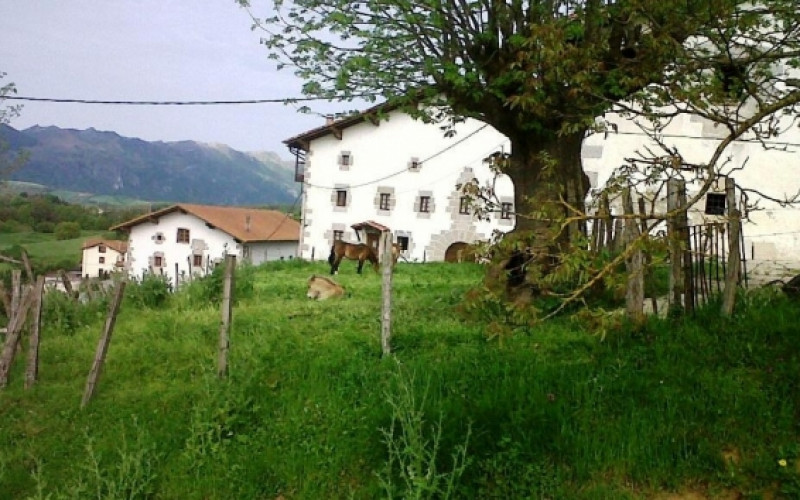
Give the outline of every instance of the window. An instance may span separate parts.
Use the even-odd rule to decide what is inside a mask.
[[[726,207],[726,195],[722,193],[707,193],[706,198],[705,214],[712,215],[724,215]]]
[[[408,169],[411,171],[419,171],[421,167],[421,163],[419,159],[420,158],[412,157],[408,163]]]
[[[189,243],[190,239],[190,233],[189,229],[183,228],[178,228],[177,231],[177,242],[180,243]]]
[[[105,262],[105,258],[104,256],[100,256],[99,259],[99,264],[104,264]]]
[[[203,261],[203,256],[200,254],[194,254],[193,257],[193,267],[202,267]]]
[[[159,255],[153,257],[153,267],[158,268],[163,267],[163,257]]]
[[[339,160],[339,165],[343,167],[348,167],[352,165],[352,157],[350,152],[348,151],[343,151],[340,153]]]
[[[430,212],[430,203],[431,197],[429,196],[420,196],[419,201],[419,212],[423,213],[427,213]]]
[[[409,244],[409,237],[405,236],[397,236],[397,244],[402,252],[408,250]]]
[[[504,202],[502,203],[501,204],[501,219],[511,219],[512,213],[512,203],[508,202]]]
[[[380,193],[380,200],[379,204],[380,210],[390,210],[390,193]]]
[[[459,212],[461,214],[469,214],[470,212],[470,201],[469,197],[465,196],[460,197]]]
[[[745,83],[747,80],[747,70],[746,66],[740,63],[733,62],[720,64],[717,69],[717,77],[720,81],[724,93],[727,99],[739,100],[745,96],[746,88]]]
[[[347,205],[347,191],[345,190],[337,190],[336,193],[336,206],[343,207]]]
[[[106,246],[101,244],[101,245],[98,246],[98,252],[101,253],[106,253]]]
[[[333,240],[335,241],[339,241],[343,240],[344,232],[343,230],[334,230],[333,233]]]
[[[161,243],[165,241],[165,237],[164,237],[163,233],[159,232],[155,234],[153,238],[155,242],[160,244]]]

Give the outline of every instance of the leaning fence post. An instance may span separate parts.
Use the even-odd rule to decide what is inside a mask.
[[[109,306],[107,317],[101,337],[97,347],[95,356],[92,367],[87,378],[87,382],[81,404],[81,408],[85,407],[93,396],[95,388],[101,374],[103,366],[121,302],[126,284],[126,281],[120,281],[118,285],[113,299]]]
[[[225,265],[222,302],[218,353],[218,377],[223,378],[227,376],[228,372],[228,357],[230,345],[230,333],[232,314],[232,296],[234,288],[233,284],[234,280],[234,271],[236,264],[236,255],[227,254],[225,260]]]
[[[42,301],[45,280],[44,276],[39,276],[36,281],[35,288],[33,292],[33,303],[31,313],[31,321],[26,372],[24,387],[27,389],[33,386],[36,382],[38,378],[38,361],[41,325]]]
[[[392,250],[392,236],[390,231],[384,231],[382,235],[383,254],[382,259],[383,263],[382,272],[382,304],[381,327],[381,337],[382,355],[386,356],[392,353],[390,344],[391,334],[391,314],[392,276],[393,261]]]
[[[15,313],[9,322],[5,341],[0,359],[0,388],[4,388],[7,385],[9,372],[17,350],[17,346],[25,320],[30,303],[33,294],[32,287],[26,287]]]

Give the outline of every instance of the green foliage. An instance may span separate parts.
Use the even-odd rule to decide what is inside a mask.
[[[196,278],[182,288],[182,293],[190,305],[200,306],[207,304],[220,304],[223,297],[223,291],[225,268],[224,264],[220,264],[207,276]],[[234,284],[233,296],[235,301],[252,297],[255,289],[254,285],[255,273],[253,267],[245,262],[236,267],[233,280]]]
[[[24,356],[13,365],[8,386],[0,392],[0,489],[7,498],[381,498],[392,492],[396,497],[639,499],[679,496],[712,498],[724,491],[731,496],[793,498],[800,482],[797,432],[800,306],[772,289],[740,295],[734,318],[719,318],[717,307],[700,308],[694,317],[649,320],[636,328],[609,319],[604,339],[585,322],[565,318],[512,331],[499,342],[485,341],[491,319],[464,319],[455,311],[463,296],[483,277],[481,265],[398,263],[393,284],[393,360],[380,357],[380,276],[344,271],[335,278],[349,291],[341,301],[310,301],[304,296],[307,276],[326,272],[325,263],[275,262],[252,268],[253,294],[238,300],[231,331],[230,376],[222,381],[216,376],[219,310],[208,302],[191,306],[183,288],[158,308],[141,307],[126,293],[94,399],[82,410],[78,407],[105,318],[104,305],[45,304],[39,382],[33,390],[23,389]]]
[[[134,308],[156,309],[165,306],[170,298],[172,290],[172,284],[168,277],[151,273],[146,273],[140,281],[133,281],[129,282],[125,290],[124,299],[127,304]]]
[[[74,335],[78,330],[91,324],[104,317],[107,306],[107,300],[80,301],[75,297],[71,297],[64,293],[57,291],[52,291],[45,294],[42,305],[42,323],[49,333],[70,336]]]
[[[57,240],[64,240],[73,239],[79,237],[81,233],[80,225],[76,222],[59,222],[55,227],[54,233]]]

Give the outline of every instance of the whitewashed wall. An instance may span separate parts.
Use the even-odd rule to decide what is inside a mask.
[[[743,140],[732,143],[721,157],[722,170],[735,180],[737,186],[747,189],[754,189],[771,197],[782,199],[800,191],[800,132],[796,126],[769,142],[770,149],[765,149],[761,143]],[[754,193],[747,193],[750,202],[758,201],[761,210],[750,211],[743,225],[746,257],[758,261],[771,261],[787,266],[800,267],[800,210],[796,207],[783,207]],[[618,133],[592,135],[584,142],[583,153],[584,170],[601,186],[606,182],[614,169],[625,163],[627,158],[633,157],[637,150],[644,151],[646,145],[661,152],[632,122],[618,118],[612,120],[618,125]],[[663,139],[668,146],[676,148],[689,162],[707,164],[724,133],[712,124],[697,117],[677,117],[666,130]],[[690,213],[691,220],[695,223],[715,218],[704,215],[705,198]],[[711,189],[724,193],[724,179]],[[687,189],[691,196],[693,188],[690,183]]]
[[[490,239],[493,229],[507,231],[513,228],[514,220],[501,220],[499,214],[493,215],[490,222],[476,220],[473,216],[459,214],[460,193],[455,185],[476,178],[485,182],[492,177],[483,159],[497,151],[509,152],[509,141],[492,128],[473,120],[458,125],[455,137],[445,138],[437,125],[425,124],[399,112],[393,112],[388,120],[375,125],[367,121],[342,130],[342,141],[330,135],[314,140],[306,160],[302,231],[300,253],[304,259],[327,260],[332,243],[334,230],[344,231],[344,241],[358,241],[351,225],[370,220],[389,227],[396,238],[401,235],[409,238],[409,247],[404,257],[411,261],[443,261],[447,248],[454,243]],[[507,177],[498,180],[497,188],[504,201],[513,202],[513,186]],[[379,209],[379,192],[391,193],[391,205],[388,211]],[[419,196],[431,196],[431,213],[419,213]],[[336,189],[348,190],[347,207],[336,207]],[[341,167],[338,160],[342,152],[348,152],[352,161],[349,167]],[[418,170],[408,170],[413,159],[422,162]]]
[[[101,272],[106,273],[110,273],[118,269],[115,265],[118,261],[124,260],[124,256],[114,249],[104,245],[106,251],[103,253],[100,252],[100,245],[95,245],[91,247],[83,249],[82,256],[82,276],[91,278],[99,276]],[[104,263],[100,263],[100,257],[104,257]]]
[[[153,272],[168,276],[172,283],[175,284],[175,264],[178,263],[178,273],[189,274],[189,259],[196,253],[203,255],[203,265],[200,269],[194,268],[194,273],[203,273],[207,267],[213,268],[213,263],[224,259],[224,255],[228,253],[240,256],[241,249],[231,236],[219,230],[207,227],[204,221],[192,215],[175,212],[160,217],[157,222],[144,222],[132,227],[129,238],[128,263],[131,276],[139,279],[150,270],[155,255],[162,255],[163,266],[159,269],[154,269]],[[190,243],[177,243],[177,228],[187,228],[190,232]],[[155,236],[159,233],[163,235],[163,241],[159,241]]]

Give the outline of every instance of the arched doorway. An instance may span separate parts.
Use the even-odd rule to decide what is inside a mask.
[[[452,244],[446,249],[444,259],[447,262],[463,262],[465,261],[474,260],[474,253],[468,243],[461,241]]]

